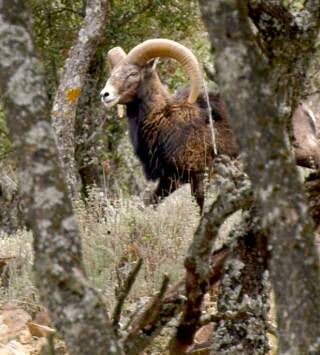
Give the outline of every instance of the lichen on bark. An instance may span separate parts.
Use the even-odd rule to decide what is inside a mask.
[[[224,0],[212,1],[200,0],[203,16],[209,32],[211,42],[215,49],[215,63],[219,87],[230,115],[230,121],[243,156],[246,170],[252,182],[260,213],[262,226],[269,233],[268,243],[272,253],[270,264],[271,279],[276,295],[280,353],[300,354],[307,353],[315,354],[320,352],[320,330],[319,326],[320,302],[320,276],[319,257],[316,250],[313,221],[309,215],[302,182],[292,156],[289,137],[288,119],[299,98],[303,94],[306,71],[315,49],[316,39],[320,24],[320,1],[305,1],[303,13],[298,11],[294,13],[283,7],[281,1],[246,1],[240,2]],[[304,21],[306,10],[310,21]],[[257,35],[252,30],[252,24],[256,26]]]
[[[217,309],[221,317],[214,332],[213,339],[212,354],[245,354],[265,355],[270,349],[267,334],[268,323],[267,318],[269,310],[270,287],[269,276],[267,269],[269,254],[267,250],[267,242],[266,237],[261,230],[261,227],[254,208],[245,212],[241,222],[235,226],[230,236],[233,241],[232,250],[226,262],[219,292]]]
[[[68,59],[66,61],[63,73],[54,100],[52,114],[52,124],[55,130],[59,147],[61,162],[64,167],[67,184],[72,197],[78,197],[80,190],[80,184],[78,169],[75,158],[75,123],[77,108],[83,85],[84,85],[88,68],[97,46],[103,35],[103,32],[107,19],[108,0],[88,0],[86,7],[86,13],[83,24],[79,31],[77,39],[74,45],[70,50]]]
[[[70,354],[122,354],[122,350],[116,341],[112,332],[105,306],[100,295],[86,280],[82,264],[82,253],[79,230],[74,215],[61,168],[53,131],[49,123],[49,110],[41,64],[35,54],[30,28],[30,18],[24,0],[17,0],[9,2],[0,1],[0,85],[5,113],[9,130],[17,155],[19,174],[19,186],[24,202],[24,207],[27,221],[33,233],[35,260],[34,265],[37,284],[43,304],[48,307],[53,324],[64,338]]]

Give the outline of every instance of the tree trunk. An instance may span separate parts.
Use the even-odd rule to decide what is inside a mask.
[[[313,53],[319,26],[319,1],[305,1],[304,11],[292,13],[278,1],[267,2],[253,1],[252,21],[256,24],[257,36],[252,31],[252,23],[249,22],[247,2],[221,0],[217,1],[200,0],[203,16],[209,31],[210,39],[216,50],[215,59],[218,83],[230,115],[230,120],[240,148],[243,153],[247,172],[252,181],[255,194],[260,211],[262,226],[268,231],[271,254],[271,278],[276,296],[280,354],[315,354],[320,352],[320,276],[319,259],[315,245],[313,221],[309,215],[301,180],[294,162],[286,131],[287,121],[294,104],[303,90],[304,72]],[[271,15],[265,13],[264,5],[274,10]],[[255,44],[260,42],[260,48]]]
[[[79,231],[77,226],[59,162],[58,153],[52,128],[48,122],[49,110],[41,64],[35,55],[35,51],[30,33],[30,20],[25,1],[18,0],[9,2],[0,1],[0,86],[3,97],[4,108],[11,137],[17,153],[19,173],[19,186],[24,200],[27,220],[33,232],[34,238],[35,267],[36,279],[42,301],[48,308],[55,327],[64,338],[70,354],[121,354],[122,352],[113,336],[104,304],[98,292],[91,287],[86,280],[82,263],[82,254]]]
[[[253,208],[250,213],[245,211],[246,215],[241,223],[234,228],[232,235],[234,241],[232,250],[225,265],[218,297],[218,313],[222,319],[218,322],[214,332],[212,354],[245,355],[249,354],[256,355],[263,355],[268,353],[269,347],[267,333],[268,324],[267,317],[269,309],[270,289],[269,279],[267,269],[268,254],[267,247],[267,240],[261,229],[259,222]]]
[[[76,139],[75,146],[75,156],[82,185],[82,189],[84,194],[86,193],[86,188],[94,185],[99,187],[103,187],[102,155],[109,151],[107,144],[106,131],[106,123],[110,115],[101,104],[99,93],[104,83],[100,80],[105,78],[105,59],[102,54],[103,50],[106,46],[102,46],[103,40],[101,45],[91,60],[85,79],[81,96],[78,103],[75,126],[75,135]]]
[[[75,160],[75,144],[74,139],[75,127],[75,119],[77,107],[84,83],[86,74],[91,60],[97,47],[98,42],[102,37],[107,18],[108,0],[88,0],[84,22],[79,32],[75,45],[71,48],[69,57],[66,62],[63,74],[54,101],[52,113],[52,123],[56,132],[60,154],[65,173],[67,184],[72,197],[77,196],[80,190],[78,171]]]

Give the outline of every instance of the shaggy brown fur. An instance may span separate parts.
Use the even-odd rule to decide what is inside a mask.
[[[212,161],[214,157],[208,114],[207,104],[202,94],[194,104],[189,104],[187,100],[189,92],[185,90],[171,96],[161,82],[156,72],[150,63],[142,67],[124,62],[115,67],[108,82],[109,88],[118,95],[117,103],[126,104],[130,137],[136,154],[142,163],[146,177],[152,180],[159,180],[158,186],[151,196],[150,202],[156,203],[179,187],[182,183],[191,183],[191,191],[202,211],[204,201],[204,178],[206,172],[213,173]],[[300,109],[293,118],[293,124],[296,141],[297,162],[305,166],[310,166],[310,154],[317,167],[320,162],[320,147],[316,131],[305,110]],[[210,94],[210,104],[213,116],[218,154],[224,154],[234,157],[239,153],[228,121],[228,117],[223,102],[219,96]],[[103,97],[108,99],[109,93],[104,89]]]

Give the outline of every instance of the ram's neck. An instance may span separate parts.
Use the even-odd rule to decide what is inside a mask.
[[[170,95],[165,87],[161,82],[157,73],[153,72],[148,78],[146,78],[141,82],[138,93],[138,98],[141,102],[147,114],[155,110],[160,110],[164,108],[168,103]]]
[[[128,104],[127,105],[127,114],[129,122],[129,129],[130,133],[135,132],[139,129],[145,120],[152,116],[151,113],[154,112],[158,112],[164,109],[170,101],[170,94],[161,82],[156,72],[154,72],[142,81],[140,85],[136,99]]]

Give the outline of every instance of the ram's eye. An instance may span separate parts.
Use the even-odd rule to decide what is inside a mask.
[[[129,74],[129,77],[137,77],[138,76],[138,72],[133,72]]]

